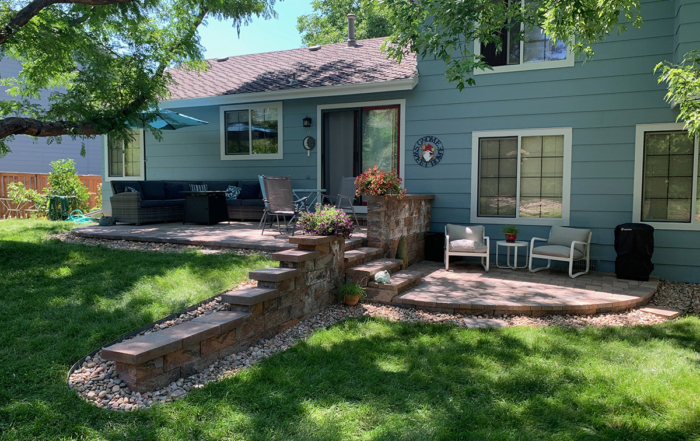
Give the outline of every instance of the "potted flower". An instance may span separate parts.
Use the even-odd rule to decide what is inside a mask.
[[[406,193],[406,189],[401,187],[402,179],[398,177],[395,171],[387,172],[378,169],[376,164],[374,167],[367,170],[357,177],[355,181],[357,188],[356,195],[359,197],[363,195],[372,196],[384,196],[395,195],[401,199]]]
[[[512,243],[516,241],[517,235],[519,233],[519,229],[518,229],[513,225],[508,225],[503,228],[502,232],[505,234],[506,242]]]
[[[330,205],[321,206],[321,204],[316,204],[316,208],[315,212],[305,212],[300,214],[298,226],[303,230],[305,234],[321,236],[336,236],[345,238],[349,238],[355,227],[353,222],[349,216],[341,209]]]
[[[345,304],[349,306],[354,306],[361,300],[365,299],[365,288],[359,284],[355,282],[351,283],[347,283],[341,286],[337,296],[338,296],[338,299],[344,301]]]

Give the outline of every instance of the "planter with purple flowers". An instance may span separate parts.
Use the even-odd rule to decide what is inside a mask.
[[[355,227],[353,221],[343,210],[330,205],[321,206],[317,203],[315,212],[306,212],[301,214],[299,218],[298,227],[302,229],[306,235],[323,236],[335,236],[349,239]]]

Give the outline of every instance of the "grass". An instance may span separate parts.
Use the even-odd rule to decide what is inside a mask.
[[[130,413],[106,412],[83,402],[64,385],[69,364],[93,348],[139,326],[228,286],[241,278],[243,268],[267,265],[267,261],[223,255],[171,255],[118,251],[42,240],[41,235],[65,227],[59,224],[0,221],[0,299],[3,305],[0,328],[0,439],[211,440],[230,439],[289,440],[391,439],[548,440],[700,440],[700,318],[688,318],[653,327],[568,329],[556,328],[513,328],[501,330],[468,330],[438,325],[395,323],[377,319],[355,319],[335,325],[237,375],[194,392],[172,404]]]

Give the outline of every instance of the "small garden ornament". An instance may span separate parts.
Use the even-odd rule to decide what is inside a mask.
[[[377,273],[375,275],[374,279],[376,283],[389,284],[390,282],[390,275],[388,271],[384,270]]]

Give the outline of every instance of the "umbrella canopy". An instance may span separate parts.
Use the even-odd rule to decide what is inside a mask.
[[[177,112],[161,109],[150,120],[146,121],[146,112],[142,116],[143,123],[138,126],[132,126],[129,128],[138,129],[144,129],[146,125],[161,130],[176,130],[188,127],[210,124],[206,121],[200,120]],[[144,180],[147,180],[147,161],[145,136],[143,140],[144,160]]]
[[[132,126],[131,128],[139,129],[144,128],[146,124],[154,128],[161,130],[175,130],[188,127],[208,124],[208,122],[201,120],[173,111],[161,109],[155,115],[155,117],[148,121],[145,120],[146,114],[143,115],[144,123],[137,127]]]

